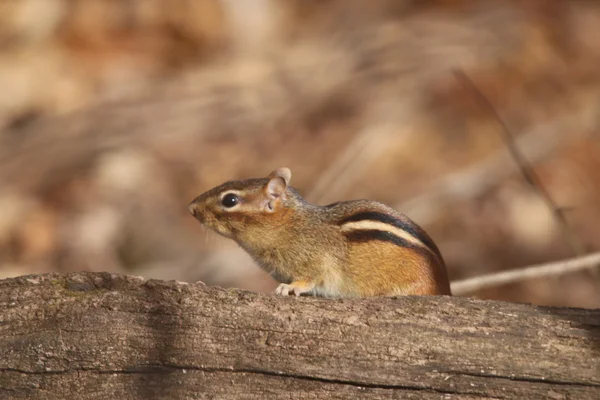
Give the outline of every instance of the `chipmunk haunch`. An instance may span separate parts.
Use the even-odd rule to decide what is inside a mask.
[[[229,181],[202,194],[189,204],[190,213],[205,226],[224,236],[235,240],[265,270],[280,284],[276,290],[277,294],[306,294],[330,297],[354,297],[408,295],[451,295],[450,286],[443,258],[434,242],[424,230],[406,216],[381,203],[367,200],[356,200],[340,202],[325,206],[318,206],[305,201],[296,190],[289,185],[291,174],[290,169],[281,167],[275,170],[266,178]]]

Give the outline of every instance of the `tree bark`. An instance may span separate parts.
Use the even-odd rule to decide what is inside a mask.
[[[453,297],[412,297],[333,300],[308,297],[295,298],[208,287],[204,285],[151,280],[107,273],[78,273],[33,275],[0,281],[0,399],[186,399],[209,398],[377,399],[400,398],[431,399],[449,398],[548,399],[600,399],[600,310],[553,308]]]

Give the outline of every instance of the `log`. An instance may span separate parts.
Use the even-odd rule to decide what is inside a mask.
[[[455,297],[410,297],[354,299],[335,299],[286,297],[170,281],[149,280],[122,274],[83,273],[30,275],[0,281],[0,399],[197,399],[201,398],[380,399],[398,398],[421,399],[600,399],[600,310],[556,308]]]

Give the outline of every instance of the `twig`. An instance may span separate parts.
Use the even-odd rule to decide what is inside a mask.
[[[570,246],[575,255],[581,255],[585,253],[585,249],[581,241],[570,227],[562,209],[555,204],[547,190],[542,185],[539,178],[526,158],[521,152],[515,142],[512,134],[509,128],[491,102],[462,70],[455,70],[454,73],[458,81],[479,100],[481,105],[489,111],[497,121],[501,127],[502,136],[510,153],[528,184],[538,193],[552,213],[562,229],[563,235]]]
[[[430,184],[424,192],[402,202],[395,204],[395,208],[409,215],[421,225],[427,225],[435,221],[440,212],[447,208],[449,202],[465,201],[479,196],[498,184],[502,180],[513,174],[512,161],[506,148],[502,148],[474,165],[466,167],[451,174],[447,174]],[[558,147],[582,137],[584,132],[597,123],[596,118],[599,114],[600,104],[591,102],[583,107],[565,116],[561,116],[551,121],[536,126],[516,139],[518,145],[527,156],[530,162],[536,162],[543,159],[553,153]],[[572,134],[564,135],[564,129],[568,126],[577,125]]]
[[[583,256],[549,263],[530,266],[520,269],[500,272],[451,282],[451,288],[454,295],[463,295],[491,287],[495,287],[528,279],[558,275],[596,267],[600,265],[600,251]]]

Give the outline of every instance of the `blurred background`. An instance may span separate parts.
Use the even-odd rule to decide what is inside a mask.
[[[586,253],[600,249],[600,3],[583,0],[371,0],[0,0],[0,278],[53,271],[109,271],[270,292],[277,285],[233,243],[203,229],[188,213],[187,204],[200,193],[229,179],[261,177],[280,165],[292,168],[292,183],[308,200],[321,204],[356,198],[369,198],[389,204],[421,224],[440,245],[452,281],[572,257],[578,254],[538,192],[528,185],[507,150],[498,121],[456,78],[453,69],[463,70],[499,111],[548,193],[565,214],[571,237]],[[529,280],[472,293],[478,297],[548,305],[600,307],[600,281],[597,269]]]

